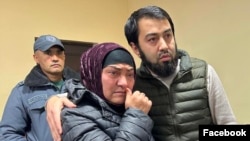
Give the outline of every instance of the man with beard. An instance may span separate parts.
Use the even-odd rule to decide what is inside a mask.
[[[148,6],[139,9],[131,14],[125,25],[125,34],[128,42],[137,56],[141,58],[141,66],[137,69],[134,90],[138,90],[145,93],[152,102],[152,107],[149,113],[154,122],[152,133],[156,141],[194,141],[198,140],[199,125],[204,124],[209,125],[216,124],[220,125],[231,124],[237,124],[236,119],[227,98],[226,93],[220,80],[217,74],[211,65],[207,64],[204,60],[189,57],[188,53],[183,50],[178,49],[175,39],[174,25],[171,18],[167,12],[161,8],[156,6]],[[53,134],[59,136],[61,132],[61,128],[58,111],[59,108],[53,107],[59,105],[61,109],[65,105],[67,106],[65,98],[58,100],[59,98],[54,97],[47,103],[49,122],[53,130]]]
[[[174,25],[171,18],[167,12],[161,8],[156,6],[147,6],[132,13],[125,25],[125,33],[128,43],[132,48],[135,54],[141,58],[141,64],[137,71],[136,83],[135,84],[134,89],[145,93],[153,103],[149,116],[153,119],[154,123],[152,133],[156,141],[193,141],[198,140],[199,125],[220,124],[237,124],[236,119],[230,105],[221,82],[217,74],[211,65],[200,59],[189,57],[188,53],[183,50],[178,49],[175,38]]]

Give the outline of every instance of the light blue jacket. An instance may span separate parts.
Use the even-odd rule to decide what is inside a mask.
[[[53,141],[51,133],[48,124],[47,124],[45,108],[44,107],[47,100],[50,96],[62,93],[64,93],[64,86],[60,89],[56,87],[53,83],[50,82],[47,78],[42,72],[39,66],[37,64],[31,71],[27,76],[25,80],[17,84],[13,89],[9,97],[5,107],[2,119],[0,123],[0,137],[7,141]],[[64,68],[63,76],[65,80],[72,78],[79,79],[79,74],[68,68]]]

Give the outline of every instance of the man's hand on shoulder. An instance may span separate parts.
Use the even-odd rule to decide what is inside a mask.
[[[61,141],[62,128],[61,121],[61,116],[60,118],[61,111],[64,106],[71,108],[73,108],[77,106],[69,100],[66,96],[60,96],[54,95],[56,96],[51,96],[47,101],[47,102],[45,106],[47,116],[46,117],[47,120],[53,137],[54,141]]]

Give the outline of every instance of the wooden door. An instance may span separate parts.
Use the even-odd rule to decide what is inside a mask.
[[[70,67],[75,70],[75,71],[80,72],[80,58],[82,53],[93,46],[96,43],[85,42],[73,41],[65,40],[61,40],[65,47],[65,54],[66,56],[65,65]]]

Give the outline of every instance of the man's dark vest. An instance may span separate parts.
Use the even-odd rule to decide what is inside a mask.
[[[173,81],[169,89],[160,81],[152,76],[143,63],[137,71],[137,76],[135,85],[134,90],[138,90],[144,92],[149,98],[153,104],[149,114],[154,122],[154,127],[152,132],[154,137],[156,141],[194,141],[198,140],[198,133],[200,124],[212,124],[211,115],[208,102],[207,80],[207,65],[205,61],[198,59],[194,58],[190,58],[186,52],[179,50],[180,58],[181,59],[179,72]]]

